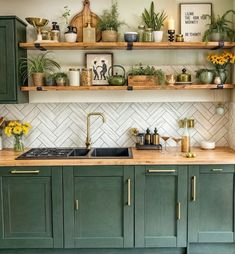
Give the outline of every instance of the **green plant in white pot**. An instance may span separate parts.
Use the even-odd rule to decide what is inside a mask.
[[[22,76],[23,82],[24,83],[30,77],[32,77],[33,82],[34,86],[40,86],[44,85],[44,81],[45,73],[52,72],[56,70],[60,69],[60,65],[49,56],[50,52],[46,52],[46,53],[33,56],[27,58],[23,58],[20,60],[20,64],[19,69]]]
[[[102,16],[101,14],[100,19],[98,23],[98,28],[102,33],[102,41],[107,42],[116,42],[118,39],[118,29],[119,29],[121,25],[126,24],[123,22],[119,21],[119,15],[118,10],[117,3],[113,3],[110,10],[104,10]]]
[[[225,41],[223,40],[235,41],[235,30],[229,26],[231,25],[232,27],[232,21],[228,20],[227,17],[230,14],[235,14],[235,11],[233,10],[227,10],[222,16],[213,14],[211,15],[205,15],[205,17],[208,17],[211,21],[211,23],[207,25],[210,27],[205,31],[203,38],[203,41]]]
[[[54,77],[55,79],[57,87],[58,86],[64,86],[68,84],[68,75],[66,73],[62,72],[57,72],[59,73],[55,73]]]
[[[152,29],[153,30],[154,40],[156,42],[161,42],[163,38],[163,31],[161,31],[161,29],[164,25],[164,21],[166,20],[167,16],[165,12],[164,11],[160,12],[155,12],[155,8],[153,0],[151,3],[149,13],[146,8],[142,14],[142,17],[144,22],[147,27]]]

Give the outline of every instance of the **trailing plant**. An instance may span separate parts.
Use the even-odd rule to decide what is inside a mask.
[[[150,10],[148,12],[146,8],[145,8],[143,13],[142,14],[142,18],[144,22],[148,28],[152,28],[154,32],[155,31],[159,31],[162,29],[160,28],[164,26],[164,21],[166,20],[167,16],[165,12],[164,11],[156,13],[155,10],[154,2],[152,1],[150,6]]]
[[[164,84],[165,84],[165,76],[164,72],[160,69],[157,69],[153,66],[148,66],[144,67],[141,63],[136,67],[132,67],[128,74],[128,75],[135,76],[153,76],[158,77],[158,80],[161,85]]]
[[[122,25],[126,23],[119,21],[119,15],[117,3],[118,2],[114,3],[113,3],[110,10],[107,9],[103,11],[103,13],[100,17],[100,19],[98,23],[98,29],[101,31],[109,30],[113,30],[118,31],[118,28]]]
[[[231,14],[235,14],[235,11],[233,10],[227,10],[222,16],[218,15],[217,16],[213,13],[212,15],[204,15],[205,19],[207,17],[211,20],[211,24],[208,24],[209,28],[205,31],[203,38],[203,41],[207,41],[209,40],[209,36],[214,33],[220,33],[225,35],[231,41],[235,41],[235,30],[229,27],[229,24],[233,24],[231,23],[233,22],[227,19],[227,15]]]
[[[23,82],[24,84],[28,77],[29,77],[34,73],[40,73],[53,72],[57,69],[60,69],[60,65],[50,57],[49,56],[50,52],[49,51],[43,54],[39,54],[39,55],[26,58],[21,58],[20,61],[19,70],[23,80]]]

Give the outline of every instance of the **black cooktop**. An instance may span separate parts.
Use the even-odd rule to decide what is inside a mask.
[[[68,157],[71,152],[72,154],[73,149],[67,148],[33,148],[16,158],[18,160],[23,159],[21,160],[32,159],[54,159],[63,159]]]

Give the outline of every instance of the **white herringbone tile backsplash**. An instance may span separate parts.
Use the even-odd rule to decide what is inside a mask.
[[[29,135],[26,137],[24,142],[27,147],[59,147],[84,146],[86,134],[86,115],[91,112],[103,112],[107,120],[104,125],[100,118],[93,117],[91,123],[91,135],[94,146],[109,147],[130,146],[134,146],[134,141],[129,132],[130,128],[135,127],[144,132],[149,126],[153,130],[156,126],[161,134],[166,134],[172,136],[177,136],[182,134],[182,129],[178,128],[177,121],[185,117],[191,117],[195,119],[196,123],[195,128],[191,130],[192,145],[198,145],[201,140],[209,139],[216,141],[217,146],[228,146],[228,120],[229,116],[228,109],[228,104],[226,104],[226,110],[225,115],[220,116],[215,113],[216,104],[212,103],[112,103],[90,104],[80,104],[76,103],[70,104],[59,104],[31,104],[9,105],[0,105],[0,115],[4,116],[9,120],[17,119],[30,122],[33,127]],[[12,138],[7,138],[4,134],[4,147],[12,147]],[[170,140],[168,145],[173,146],[174,142]]]

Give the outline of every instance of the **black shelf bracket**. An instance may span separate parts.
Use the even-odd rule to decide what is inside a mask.
[[[211,90],[219,90],[224,89],[224,84],[218,84],[216,88],[212,88]]]
[[[132,50],[133,48],[133,42],[128,42],[127,45],[127,50]]]
[[[128,84],[127,89],[127,91],[133,91],[133,89],[134,91],[133,86],[129,86]]]
[[[212,50],[216,50],[224,48],[224,41],[219,41],[218,44],[219,45],[213,48],[212,49]]]
[[[44,91],[43,88],[43,87],[38,86],[37,88],[36,86],[36,91]]]
[[[36,49],[40,50],[41,51],[47,51],[47,49],[46,49],[43,47],[42,47],[40,43],[35,43],[34,45]]]

